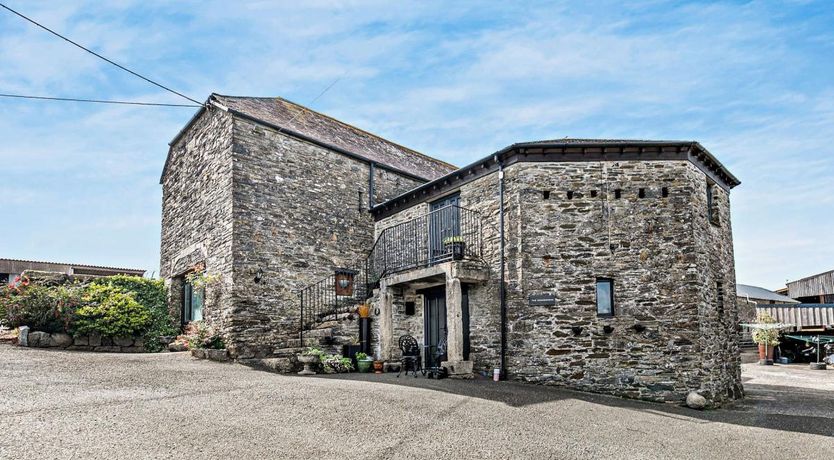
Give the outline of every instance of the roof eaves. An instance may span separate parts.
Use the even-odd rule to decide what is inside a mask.
[[[104,269],[114,271],[146,272],[148,270],[142,269],[137,269],[122,267],[99,266],[95,265],[79,264],[59,262],[40,261],[23,259],[0,258],[0,261],[4,261],[28,263],[62,265],[73,267],[78,267],[100,269]]]
[[[398,202],[407,201],[408,196],[413,196],[456,177],[460,177],[466,171],[493,160],[497,161],[502,160],[511,152],[528,148],[544,149],[550,148],[605,147],[609,146],[656,147],[662,148],[666,147],[687,148],[691,151],[693,147],[697,149],[713,162],[713,165],[718,172],[724,175],[730,188],[740,184],[739,180],[734,176],[708,151],[696,141],[667,141],[661,140],[657,141],[645,140],[577,140],[572,141],[552,140],[514,143],[483,158],[401,194],[386,201],[375,205],[370,211],[375,214],[392,206],[396,206]],[[705,172],[701,166],[695,165]]]

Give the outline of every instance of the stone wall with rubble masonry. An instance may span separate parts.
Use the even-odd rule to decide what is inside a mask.
[[[232,282],[232,131],[233,117],[227,113],[216,109],[209,109],[199,117],[177,142],[172,145],[170,159],[162,181],[163,191],[160,275],[166,282],[170,312],[176,318],[181,319],[183,279],[182,275],[199,263],[203,263],[207,273],[220,276],[219,282],[207,288],[204,315],[205,321],[223,331],[228,312],[222,306],[231,304],[230,286]]]
[[[734,315],[733,271],[728,194],[716,193],[725,226],[710,230],[700,221],[706,221],[705,175],[688,161],[632,162],[518,163],[505,170],[505,222],[507,299],[509,316],[508,368],[510,378],[659,401],[681,401],[690,390],[700,390],[719,403],[722,399],[715,388],[740,385],[732,349],[735,340],[728,321],[719,327],[700,316],[710,312],[708,298],[713,294],[712,283],[697,276],[705,271],[725,278],[725,317]],[[471,358],[478,372],[488,372],[499,365],[500,325],[498,294],[499,255],[497,174],[490,175],[461,186],[461,206],[479,211],[484,221],[484,258],[491,274],[491,282],[469,286]],[[595,284],[598,276],[615,279],[615,316],[608,318],[596,315]],[[405,332],[422,338],[422,310],[418,305],[413,316],[404,317],[402,305],[394,305],[395,337]],[[529,295],[554,293],[556,306],[528,306]],[[377,222],[377,232],[403,219],[398,214]],[[714,254],[708,271],[703,255]],[[698,245],[697,241],[708,241],[711,249]],[[411,213],[425,212],[426,208],[413,207]],[[722,359],[727,365],[712,366]]]
[[[343,155],[261,126],[247,120],[235,119],[234,124],[233,246],[234,276],[232,303],[226,307],[227,333],[231,355],[244,359],[265,357],[291,345],[298,332],[299,290],[332,274],[335,268],[359,268],[373,243],[373,220],[368,211],[370,165]],[[382,201],[414,188],[422,182],[377,166],[374,183],[377,201]],[[255,272],[263,271],[262,281],[255,282]]]
[[[98,334],[92,334],[88,336],[73,336],[61,332],[51,333],[39,331],[32,331],[26,326],[20,328],[18,338],[18,345],[37,348],[56,348],[77,351],[87,351],[121,353],[145,353],[144,342],[141,337],[105,337]]]
[[[704,177],[693,173],[690,180],[693,185],[694,209],[696,213],[694,220],[695,254],[698,268],[691,275],[692,291],[698,293],[698,314],[700,321],[700,332],[699,343],[702,353],[702,366],[699,372],[705,375],[701,388],[701,393],[716,404],[726,401],[741,398],[743,393],[739,344],[741,337],[735,278],[729,193],[717,185],[709,184],[713,191],[713,214],[718,217],[712,223],[709,219]]]

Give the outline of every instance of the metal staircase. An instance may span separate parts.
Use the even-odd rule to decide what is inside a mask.
[[[336,269],[334,273],[299,291],[299,339],[303,344],[305,332],[319,329],[322,324],[353,313],[359,305],[370,302],[381,279],[395,273],[458,259],[481,259],[482,251],[481,219],[479,213],[454,205],[449,205],[384,229],[376,239],[367,256],[353,267]]]

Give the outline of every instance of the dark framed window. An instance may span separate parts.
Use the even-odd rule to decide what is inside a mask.
[[[596,303],[598,316],[614,316],[614,286],[613,279],[607,278],[597,278],[596,283]]]
[[[714,193],[715,184],[711,180],[707,180],[706,192],[707,202],[707,208],[708,218],[709,222],[715,225],[719,225],[719,218],[718,213],[716,208],[716,204],[715,200]]]
[[[192,284],[187,281],[184,281],[183,290],[183,310],[182,312],[183,324],[193,321],[201,321],[203,318],[203,309],[204,289],[196,289]]]

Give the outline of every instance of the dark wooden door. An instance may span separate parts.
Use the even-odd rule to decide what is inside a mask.
[[[426,368],[433,366],[434,355],[441,340],[447,338],[446,299],[445,288],[440,287],[424,292],[424,355]],[[441,359],[446,359],[445,353]]]
[[[424,344],[426,366],[433,365],[432,360],[438,344],[443,337],[448,341],[447,324],[446,292],[444,286],[424,291]],[[469,360],[470,350],[470,322],[468,289],[466,285],[462,285],[462,316],[463,338],[463,360]],[[447,355],[443,354],[441,360],[447,359]]]
[[[429,222],[429,262],[432,264],[445,260],[452,255],[445,252],[443,241],[447,238],[460,235],[460,196],[456,194],[431,203],[431,212]]]

